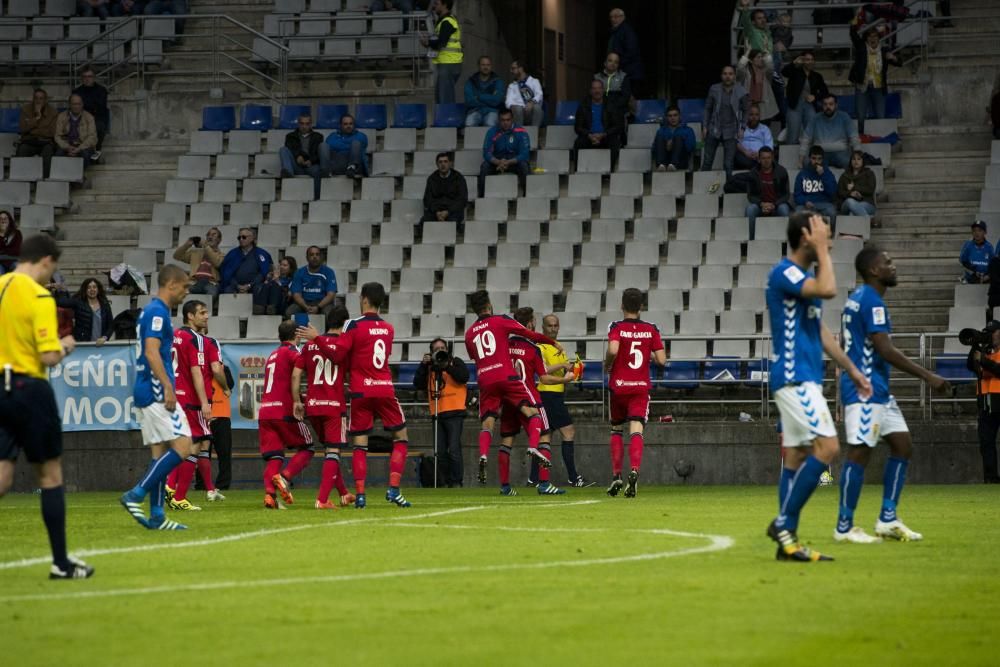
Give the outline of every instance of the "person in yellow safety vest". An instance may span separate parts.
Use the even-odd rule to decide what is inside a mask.
[[[463,486],[463,463],[461,449],[462,432],[466,412],[468,369],[464,361],[452,355],[450,347],[444,339],[437,338],[431,342],[429,353],[425,354],[414,375],[413,388],[426,391],[431,415],[436,419],[437,429],[438,476],[450,488]]]
[[[436,66],[435,104],[455,104],[455,87],[461,75],[463,56],[461,41],[461,29],[458,21],[451,13],[454,0],[439,0],[432,8],[438,18],[434,36],[421,37],[421,43],[438,52],[433,61]]]

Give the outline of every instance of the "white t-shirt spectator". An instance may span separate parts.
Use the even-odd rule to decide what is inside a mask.
[[[543,92],[539,81],[535,77],[527,76],[523,82],[515,81],[508,85],[505,102],[506,108],[512,108],[516,106],[526,107],[526,102],[533,102],[540,107],[543,100]]]

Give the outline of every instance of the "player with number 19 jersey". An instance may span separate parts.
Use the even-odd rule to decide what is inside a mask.
[[[648,417],[650,382],[649,364],[654,352],[665,349],[657,325],[637,319],[627,318],[622,320],[613,322],[609,325],[608,341],[619,341],[619,350],[609,371],[609,389],[611,393],[611,425],[618,425],[628,421],[645,422]]]
[[[403,429],[406,425],[405,416],[396,397],[389,363],[394,337],[394,327],[375,312],[369,312],[348,322],[337,342],[337,357],[344,356],[346,369],[350,374],[349,388],[352,401],[351,405],[349,431],[351,435],[362,435],[370,433],[374,426],[374,416],[378,415],[385,430],[394,432]]]

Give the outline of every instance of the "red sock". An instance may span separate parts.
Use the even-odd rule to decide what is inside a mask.
[[[180,468],[177,477],[177,484],[176,488],[175,499],[179,501],[184,500],[193,480],[197,464],[197,458],[193,456],[189,456],[177,467]]]
[[[538,482],[548,482],[550,479],[550,469],[539,465],[538,471],[539,475]],[[539,449],[541,453],[547,460],[551,462],[551,451],[548,444],[541,444]]]
[[[309,448],[300,448],[295,454],[292,459],[285,468],[282,473],[285,478],[290,480],[302,472],[308,465],[314,456],[314,452]]]
[[[358,494],[365,494],[365,484],[367,469],[367,449],[358,448],[354,448],[352,459],[352,472],[355,482],[355,487]]]
[[[343,496],[348,493],[341,467],[340,459],[338,455],[335,461],[335,465],[333,471],[333,483],[339,495]]]
[[[399,440],[394,442],[393,449],[390,459],[390,486],[397,489],[400,485],[401,479],[404,472],[408,448],[408,440]]]
[[[630,467],[638,471],[641,465],[644,442],[642,433],[630,433],[629,454]]]
[[[321,503],[326,503],[335,484],[335,477],[339,477],[339,457],[328,454],[324,460],[321,475],[321,480],[317,496],[317,501]]]
[[[215,486],[212,479],[212,471],[211,458],[206,452],[198,456],[197,465],[198,473],[205,487],[206,491],[214,491],[216,487]]]
[[[611,433],[610,443],[612,470],[613,476],[621,476],[624,454],[624,446],[622,433],[617,431]]]
[[[168,475],[166,482],[166,486],[170,487],[172,489],[176,489],[177,485],[177,478],[179,471],[180,466],[175,466]]]
[[[501,445],[499,449],[498,458],[498,474],[501,485],[509,485],[510,479],[510,448],[505,446]]]
[[[529,447],[537,448],[539,443],[542,427],[542,420],[540,415],[536,414],[528,418],[526,429],[528,439]]]
[[[283,457],[277,457],[266,460],[263,478],[264,482],[264,486],[266,493],[273,495],[276,493],[276,489],[272,481],[273,476],[280,472],[283,462]]]
[[[479,453],[480,457],[487,457],[492,441],[492,432],[488,430],[481,430],[479,436]]]

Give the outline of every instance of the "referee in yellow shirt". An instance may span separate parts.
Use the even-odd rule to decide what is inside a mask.
[[[22,448],[28,461],[33,465],[41,492],[41,514],[47,530],[53,558],[49,579],[78,579],[93,576],[93,568],[78,560],[68,556],[65,532],[66,513],[61,461],[62,447],[61,419],[53,392],[47,380],[47,368],[57,364],[74,349],[75,342],[72,335],[59,339],[55,300],[44,286],[50,282],[61,253],[55,241],[47,235],[34,235],[23,242],[18,263],[14,271],[0,277],[0,368],[3,374],[0,389],[0,498],[12,487],[15,462]]]
[[[569,485],[577,487],[584,487],[589,485],[576,469],[574,447],[575,428],[565,403],[565,385],[573,381],[572,370],[573,365],[568,359],[565,353],[551,345],[538,344],[548,374],[562,380],[560,384],[538,384],[537,388],[548,418],[550,429],[559,431],[561,436],[561,455],[567,471]],[[552,313],[542,319],[542,332],[549,337],[557,341],[560,325],[558,317]],[[537,463],[533,461],[530,476],[531,481],[537,481]]]

